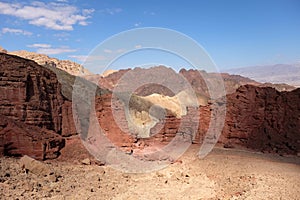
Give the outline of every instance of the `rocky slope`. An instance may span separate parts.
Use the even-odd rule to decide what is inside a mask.
[[[16,55],[24,58],[29,59],[34,61],[40,65],[45,66],[62,69],[70,74],[78,76],[90,75],[92,73],[90,72],[79,64],[68,60],[59,60],[55,58],[52,58],[46,55],[42,54],[34,53],[35,52],[30,52],[23,50],[19,50],[21,51],[17,51],[7,52],[12,55]]]

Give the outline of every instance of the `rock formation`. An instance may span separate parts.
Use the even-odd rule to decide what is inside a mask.
[[[268,87],[262,88],[249,85],[245,85],[240,87],[235,93],[227,96],[227,109],[225,126],[219,142],[224,143],[227,147],[234,146],[241,146],[256,150],[284,154],[297,154],[300,150],[300,106],[299,102],[300,98],[300,89],[297,89],[290,92],[279,92],[273,88]]]
[[[92,73],[90,72],[79,64],[68,60],[59,60],[55,58],[52,58],[46,55],[42,54],[34,53],[35,52],[30,52],[23,50],[18,51],[8,52],[8,53],[12,55],[16,55],[24,58],[29,59],[34,61],[40,65],[45,66],[62,69],[70,74],[78,76],[88,75]]]
[[[0,115],[1,118],[0,123],[0,155],[9,156],[16,156],[29,155],[35,158],[40,160],[57,158],[61,149],[63,148],[65,144],[64,139],[53,131],[38,127],[29,125],[19,121],[16,121],[4,115]]]
[[[36,62],[0,52],[0,119],[0,155],[22,155],[27,154],[37,159],[57,158],[61,152],[69,153],[75,149],[80,153],[83,146],[75,139],[72,143],[72,136],[77,134],[74,123],[72,105],[72,90],[75,77],[58,69],[40,66]],[[239,76],[231,76],[227,74],[222,74],[227,92],[227,98],[225,125],[218,142],[227,147],[244,147],[260,151],[272,152],[282,154],[298,154],[300,147],[300,103],[300,89],[282,92],[270,87],[261,87],[255,82]],[[130,151],[134,149],[142,149],[150,145],[159,146],[168,144],[176,135],[181,134],[189,137],[190,142],[201,143],[208,128],[211,118],[211,100],[197,107],[189,106],[186,114],[176,112],[167,106],[167,99],[176,99],[180,92],[174,92],[165,87],[150,84],[138,88],[129,103],[130,108],[127,114],[124,109],[121,98],[117,104],[112,104],[113,93],[101,89],[96,92],[95,105],[96,115],[101,127],[110,141],[125,151]],[[208,92],[201,74],[211,79],[216,75],[203,72],[199,73],[193,70],[181,70],[180,72],[188,81],[197,93],[206,96]],[[110,89],[114,89],[119,80],[128,70],[122,70],[101,78],[100,82]],[[155,110],[152,105],[157,103],[157,99],[152,99],[156,96],[147,96],[153,93],[159,93],[173,98],[166,97],[159,99],[160,106],[166,108],[164,120],[154,112],[150,113],[150,108]],[[144,135],[136,134],[128,122],[128,114],[146,131]],[[85,87],[93,83],[80,79]],[[136,69],[143,73],[143,69]],[[253,85],[244,85],[249,83]]]
[[[71,109],[71,102],[64,97],[61,92],[61,84],[59,83],[55,73],[48,69],[40,66],[33,61],[10,55],[1,53],[0,56],[0,91],[1,95],[0,102],[0,114],[11,120],[13,120],[21,126],[24,131],[19,134],[10,126],[11,122],[7,121],[4,123],[0,135],[8,140],[2,140],[1,147],[5,153],[7,145],[12,145],[14,148],[14,154],[23,154],[27,151],[34,151],[35,156],[41,158],[54,157],[47,154],[47,148],[53,148],[58,147],[59,150],[63,145],[63,140],[60,136],[67,136],[76,134]],[[31,146],[29,140],[36,141],[37,145]],[[43,144],[49,140],[49,144],[45,146]],[[35,127],[35,131],[31,131],[31,127]],[[58,157],[58,149],[56,153]],[[10,128],[7,132],[7,127]],[[23,149],[27,147],[29,149]]]

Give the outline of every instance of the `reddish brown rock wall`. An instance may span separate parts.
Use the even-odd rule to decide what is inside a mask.
[[[57,79],[56,74],[50,70],[39,65],[32,61],[18,57],[1,53],[0,56],[0,107],[0,114],[9,120],[13,120],[17,123],[23,124],[21,127],[28,131],[23,132],[17,126],[15,131],[12,126],[10,131],[4,131],[7,129],[2,129],[0,133],[3,137],[1,149],[6,151],[4,146],[10,143],[14,144],[14,154],[23,154],[24,152],[33,153],[33,156],[40,158],[49,158],[54,156],[48,155],[48,151],[44,151],[44,146],[40,145],[52,138],[53,141],[49,143],[51,147],[61,149],[63,140],[59,135],[69,135],[76,134],[71,108],[71,102],[65,99],[61,93],[61,86]],[[35,127],[35,131],[29,131],[33,127]],[[46,136],[44,137],[40,136],[49,134],[49,138]],[[0,120],[4,124],[4,118]],[[30,140],[34,143],[30,145]],[[31,148],[34,144],[34,150]],[[56,133],[57,137],[53,137]]]
[[[252,149],[263,151],[281,153],[288,153],[297,154],[300,150],[300,106],[299,102],[300,98],[300,88],[290,92],[279,92],[270,87],[262,88],[249,85],[245,85],[240,87],[235,93],[227,96],[227,113],[225,125],[220,141],[228,146],[243,146]]]
[[[61,136],[52,131],[45,129],[40,128],[25,124],[21,122],[18,122],[0,114],[1,119],[0,122],[0,155],[9,156],[13,156],[30,155],[30,156],[40,160],[57,158],[60,154],[59,151],[65,146],[64,140]]]

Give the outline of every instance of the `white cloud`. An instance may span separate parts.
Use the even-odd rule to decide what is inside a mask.
[[[116,54],[121,53],[127,51],[124,49],[118,49],[114,50],[108,49],[104,49],[103,52],[109,54]]]
[[[95,62],[104,61],[110,58],[107,57],[102,55],[70,55],[67,57],[73,58],[81,62],[93,63]]]
[[[75,52],[78,50],[74,49],[70,49],[69,47],[62,47],[58,48],[41,48],[37,49],[37,53],[49,55],[59,54],[66,53]]]
[[[82,11],[83,15],[88,15],[92,14],[95,10],[96,9],[83,9]]]
[[[51,45],[49,44],[45,44],[35,43],[37,44],[27,45],[27,47],[34,48],[51,48]]]
[[[29,36],[33,34],[31,32],[20,29],[4,28],[3,27],[1,32],[4,33],[2,34],[9,33],[18,35],[22,35]]]
[[[84,62],[87,58],[89,56],[83,55],[71,55],[67,57],[73,58],[81,62]]]
[[[67,46],[61,46],[57,48],[51,47],[53,46],[49,44],[35,43],[37,44],[26,45],[31,48],[36,48],[36,52],[42,54],[50,55],[66,53],[74,52],[78,51],[76,49],[72,49]]]
[[[73,30],[73,26],[77,24],[84,26],[88,24],[88,20],[91,16],[95,9],[87,9],[79,10],[77,7],[69,5],[64,1],[57,2],[47,3],[35,1],[30,4],[8,3],[0,2],[0,14],[12,16],[25,20],[28,20],[29,24],[46,27],[46,28],[56,30],[64,30],[68,31]]]
[[[120,8],[107,8],[100,11],[100,12],[112,15],[122,12],[122,9]]]

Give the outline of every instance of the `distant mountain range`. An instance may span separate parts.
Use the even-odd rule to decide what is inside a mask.
[[[300,87],[300,63],[296,64],[282,64],[263,66],[256,66],[230,69],[223,71],[227,73],[220,73],[224,80],[227,93],[233,93],[241,85],[250,84],[265,87],[273,87],[280,91],[289,91],[295,89],[295,87]],[[54,69],[60,69],[70,74],[77,76],[83,76],[89,80],[96,79],[101,79],[100,81],[105,88],[111,88],[120,77],[130,69],[124,70],[110,70],[101,75],[97,75],[92,73],[79,64],[68,60],[61,60],[47,56],[47,55],[30,52],[24,50],[7,52],[8,51],[0,46],[0,52],[19,56],[36,62],[37,64]],[[196,90],[200,89],[202,93],[207,93],[203,87],[205,84],[203,81],[203,76],[208,76],[212,78],[216,75],[213,73],[200,72],[200,74],[192,70],[186,70],[182,69],[179,73],[186,76]]]
[[[295,63],[297,64],[279,64],[273,65],[259,66],[255,66],[239,68],[235,68],[227,70],[224,70],[228,73],[232,74],[236,74],[247,77],[256,81],[264,83],[274,83],[276,84],[283,83],[298,87],[300,87],[300,63]]]

